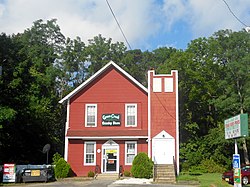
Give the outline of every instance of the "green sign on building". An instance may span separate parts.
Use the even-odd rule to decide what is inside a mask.
[[[225,139],[229,139],[243,137],[248,136],[248,114],[240,114],[238,115],[233,117],[225,120],[224,122],[225,128]]]
[[[102,114],[102,126],[120,126],[121,124],[121,115],[119,114]]]

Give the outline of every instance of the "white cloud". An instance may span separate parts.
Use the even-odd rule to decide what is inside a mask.
[[[41,19],[45,20],[49,19],[56,18],[59,25],[63,33],[70,38],[74,38],[79,35],[85,42],[89,39],[99,34],[101,34],[106,37],[110,37],[115,41],[125,41],[105,1],[95,0],[52,0],[8,0],[6,4],[4,4],[2,8],[0,6],[0,25],[2,25],[2,32],[11,33],[23,32],[27,28],[31,27],[32,23],[36,20]],[[139,0],[129,0],[125,1],[121,0],[108,0],[126,36],[131,43],[141,42],[151,35],[156,33],[159,28],[159,23],[155,22],[153,13],[154,14],[158,11],[154,9],[154,1],[150,0],[149,1]]]
[[[204,36],[208,36],[221,29],[241,30],[244,26],[240,23],[236,19],[229,10],[226,4],[221,0],[208,0],[204,1],[198,0],[164,0],[164,13],[166,17],[166,21],[168,22],[168,27],[172,26],[179,21],[183,21],[187,23],[190,27],[193,32],[193,36],[196,37]],[[249,12],[250,6],[250,0],[225,0],[231,9],[238,18],[244,22],[247,22],[244,24],[250,25],[250,16]]]
[[[166,45],[161,43],[149,44],[151,38],[157,38],[157,36],[164,36],[180,32],[180,30],[187,29],[192,32],[193,37],[208,36],[220,29],[227,29],[240,30],[243,26],[234,18],[222,0],[130,0],[108,0],[128,40],[133,48],[153,48],[148,45],[153,45],[156,47],[160,45]],[[0,22],[1,28],[0,32],[4,32],[10,34],[24,31],[24,29],[31,27],[33,22],[39,19],[46,20],[56,18],[58,23],[61,28],[63,34],[68,37],[73,38],[80,36],[84,42],[101,33],[104,37],[111,38],[115,41],[125,41],[107,5],[105,0],[5,0],[0,3]],[[250,25],[250,13],[249,15],[250,4],[250,0],[227,0],[228,4],[237,16],[243,21]],[[185,22],[185,26],[178,25]],[[176,41],[182,39],[177,37]],[[173,40],[168,42],[173,43]],[[166,44],[168,41],[164,41]]]

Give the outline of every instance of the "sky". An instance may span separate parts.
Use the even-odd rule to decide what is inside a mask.
[[[239,31],[245,28],[232,14],[224,1],[226,1],[232,11],[242,22],[248,26],[250,25],[250,0],[108,0],[109,3],[132,49],[140,49],[144,51],[148,50],[151,51],[160,47],[173,47],[179,49],[186,49],[188,44],[193,40],[202,37],[208,37],[218,30],[226,29],[230,29],[234,31]],[[44,21],[56,18],[63,34],[67,37],[73,39],[79,36],[88,45],[88,40],[99,34],[106,38],[112,38],[112,42],[124,42],[129,50],[129,47],[126,42],[110,10],[106,0],[0,0],[0,33],[12,34],[21,33],[26,29],[31,27],[34,21],[42,18]]]

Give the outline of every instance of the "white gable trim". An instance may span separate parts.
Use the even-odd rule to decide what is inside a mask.
[[[109,140],[105,142],[102,146],[112,146],[110,145],[115,146],[119,146],[116,142],[111,139],[109,139]]]
[[[169,134],[165,131],[164,130],[162,131],[154,137],[152,138],[155,139],[174,139],[174,137]]]
[[[140,83],[125,71],[115,63],[112,61],[111,61],[108,63],[93,75],[88,79],[67,95],[62,99],[58,102],[60,103],[64,103],[63,102],[69,99],[79,92],[82,89],[86,86],[102,73],[108,68],[108,67],[113,66],[117,69],[129,79],[133,82],[139,87],[145,91],[146,93],[148,92],[147,88],[146,88]]]

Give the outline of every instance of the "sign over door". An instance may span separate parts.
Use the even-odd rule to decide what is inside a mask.
[[[163,131],[160,133],[152,139],[152,158],[155,164],[173,164],[174,159],[175,155],[175,140],[174,138],[164,131]]]

